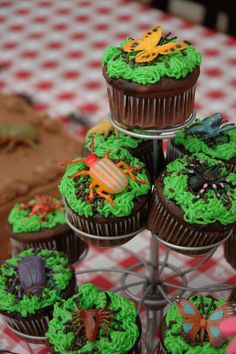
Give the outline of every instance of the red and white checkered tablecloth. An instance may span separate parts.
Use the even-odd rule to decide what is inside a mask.
[[[161,24],[166,32],[177,34],[179,39],[188,39],[203,53],[203,61],[201,67],[201,74],[198,84],[196,100],[196,109],[200,118],[215,112],[222,112],[227,120],[236,121],[236,39],[188,22],[128,0],[102,0],[98,1],[88,0],[31,0],[14,1],[10,0],[0,0],[0,64],[5,69],[0,72],[0,89],[5,92],[21,92],[34,98],[36,109],[48,112],[52,117],[61,119],[65,123],[71,122],[67,115],[74,112],[81,114],[80,124],[72,126],[75,132],[83,136],[88,127],[100,121],[108,111],[108,104],[106,94],[106,85],[101,72],[101,58],[106,46],[112,43],[117,44],[128,36],[138,36],[154,25]],[[234,283],[236,279],[235,272],[224,260],[222,247],[219,247],[213,257],[202,267],[188,276],[191,285],[196,287],[218,282]],[[98,249],[91,247],[89,253],[78,269],[91,269],[97,267],[127,267],[137,261],[133,255],[129,255],[118,248],[112,249]],[[44,354],[49,353],[44,346],[34,345],[29,346],[14,335],[0,322],[0,349],[7,348],[19,354]],[[78,278],[78,283],[85,281],[92,281],[100,287],[110,289],[119,286],[119,275],[115,273],[90,273]],[[140,255],[149,258],[150,233],[142,233],[124,246]],[[199,258],[189,258],[171,251],[170,262],[180,269],[190,267],[199,262]],[[161,248],[161,260],[165,252]]]

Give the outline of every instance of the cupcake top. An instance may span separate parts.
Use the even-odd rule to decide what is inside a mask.
[[[85,158],[80,158],[66,164],[68,166],[60,184],[59,189],[62,195],[66,200],[70,208],[80,216],[89,217],[93,216],[97,214],[106,217],[114,216],[119,217],[130,215],[135,205],[135,199],[141,196],[146,196],[150,190],[150,183],[144,168],[144,164],[134,157],[125,149],[114,149],[109,152],[107,157],[104,156],[104,151],[96,151],[96,156],[93,152]]]
[[[111,354],[125,354],[134,347],[139,339],[141,331],[137,323],[137,313],[134,303],[127,300],[124,296],[119,296],[109,291],[101,292],[92,284],[87,283],[80,286],[78,293],[71,298],[59,304],[57,303],[54,308],[53,318],[49,323],[49,329],[46,335],[55,352],[62,354],[92,353]],[[96,317],[98,323],[94,325],[94,320],[92,316]]]
[[[167,168],[163,175],[164,196],[169,199],[175,201],[178,206],[183,210],[183,217],[186,222],[191,224],[206,225],[218,222],[224,225],[233,224],[236,220],[236,174],[228,172],[223,162],[213,159],[207,157],[203,154],[196,154],[191,157],[187,156],[175,160],[167,165]]]
[[[217,113],[202,120],[196,120],[193,125],[187,128],[179,130],[176,135],[174,139],[174,144],[181,149],[181,148],[190,153],[196,153],[201,152],[213,158],[219,159],[227,161],[236,158],[236,126],[233,124],[223,124],[221,114]]]
[[[161,27],[158,26],[142,35],[141,39],[129,39],[121,42],[120,47],[110,46],[106,49],[103,58],[103,64],[106,68],[106,72],[109,78],[120,78],[132,81],[142,85],[158,83],[163,77],[168,77],[178,79],[184,78],[196,68],[201,62],[201,54],[188,42],[178,42],[176,37],[170,37],[170,34],[163,36]]]
[[[102,123],[101,123],[89,130],[86,136],[86,144],[85,146],[89,151],[91,147],[92,137],[94,135],[94,151],[100,154],[104,154],[108,151],[115,148],[117,149],[121,148],[134,149],[138,147],[144,140],[139,138],[135,138],[125,134],[121,132],[116,131],[107,118],[105,118]]]
[[[51,306],[56,302],[60,300],[64,290],[66,289],[73,277],[73,269],[69,266],[67,257],[63,257],[59,251],[49,250],[41,250],[37,251],[29,249],[14,257],[5,261],[1,267],[0,276],[0,310],[9,313],[19,313],[23,317],[34,314],[39,310]],[[14,284],[15,279],[16,283]]]
[[[188,300],[180,297],[176,298],[176,303],[170,306],[164,320],[166,326],[163,339],[166,350],[172,354],[196,354],[200,353],[215,354],[222,354],[226,353],[226,339],[221,333],[218,326],[221,321],[222,320],[235,314],[235,305],[231,303],[227,303],[222,299],[217,300],[210,296],[202,296],[199,295],[190,297]],[[203,328],[205,330],[201,330],[200,324],[204,323]]]
[[[57,226],[66,224],[63,204],[61,200],[55,197],[51,196],[37,196],[27,203],[16,203],[9,214],[8,221],[12,228],[13,233],[17,234],[20,233],[28,233],[40,231],[46,229],[51,229]]]

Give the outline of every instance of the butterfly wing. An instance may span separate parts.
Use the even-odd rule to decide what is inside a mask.
[[[226,340],[219,328],[219,325],[223,319],[234,316],[236,313],[236,305],[233,303],[227,303],[218,307],[209,317],[207,321],[206,329],[209,337],[209,342],[215,347],[220,347]]]
[[[183,42],[169,42],[169,43],[159,46],[158,45],[159,54],[166,55],[176,51],[180,51],[186,48],[186,44]]]
[[[152,61],[159,55],[159,51],[157,46],[156,48],[155,48],[151,50],[147,50],[143,51],[135,57],[135,62],[139,63],[143,63]]]
[[[201,316],[197,308],[190,302],[186,299],[182,297],[176,297],[176,304],[178,309],[180,313],[184,318],[185,319],[182,326],[182,334],[187,342],[190,343],[194,343],[195,341],[196,336],[200,330],[200,326]]]
[[[161,38],[162,34],[162,28],[158,26],[143,34],[141,38],[142,39],[134,39],[127,42],[123,49],[126,52],[130,52],[147,50],[148,51],[155,47],[159,42]]]

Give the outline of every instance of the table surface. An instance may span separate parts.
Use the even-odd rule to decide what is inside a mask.
[[[60,119],[82,138],[86,132],[87,128],[100,121],[108,111],[108,104],[106,94],[106,87],[101,71],[101,57],[107,45],[113,43],[118,45],[120,41],[129,36],[138,36],[156,24],[162,25],[165,32],[177,34],[179,39],[188,39],[203,53],[203,59],[196,97],[196,107],[199,118],[221,111],[228,120],[235,121],[236,99],[236,39],[188,22],[128,0],[79,0],[61,1],[37,0],[7,1],[1,0],[0,5],[0,64],[5,68],[0,73],[0,89],[5,92],[18,92],[26,94],[34,98],[36,110],[48,112],[52,117]],[[211,259],[202,267],[188,276],[191,285],[196,287],[218,282],[236,283],[235,271],[224,261],[223,248],[219,247]],[[138,260],[134,255],[128,254],[119,248],[113,249],[99,249],[91,247],[87,256],[77,269],[91,269],[97,267],[128,267]],[[48,354],[47,348],[40,345],[28,345],[19,339],[0,323],[0,349],[7,348],[19,354],[33,353],[38,354]],[[78,277],[78,283],[90,281],[101,287],[109,289],[119,286],[119,275],[115,273],[93,273]],[[135,250],[136,254],[149,258],[151,235],[145,231],[124,246],[130,250]],[[170,262],[180,269],[191,267],[199,262],[199,258],[189,258],[171,251]],[[80,116],[79,124],[73,124],[67,114],[76,113]],[[161,260],[167,251],[161,247]]]

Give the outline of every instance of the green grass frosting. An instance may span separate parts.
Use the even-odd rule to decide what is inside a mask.
[[[64,327],[66,322],[71,319],[73,315],[70,311],[72,309],[77,311],[77,301],[80,301],[81,309],[89,309],[94,308],[99,309],[103,308],[106,303],[105,292],[99,292],[97,288],[92,284],[87,283],[80,286],[78,293],[71,298],[59,304],[55,304],[53,318],[49,323],[49,329],[46,335],[50,343],[53,347],[56,353],[65,354],[90,353],[96,347],[101,354],[125,354],[134,347],[140,335],[139,329],[136,323],[137,313],[134,303],[127,300],[124,296],[119,296],[109,291],[107,291],[111,301],[108,307],[111,310],[119,310],[114,316],[116,320],[120,321],[119,327],[124,330],[122,331],[117,329],[118,324],[115,320],[112,323],[115,329],[107,327],[111,337],[111,341],[106,337],[104,331],[100,328],[98,338],[93,342],[87,341],[79,350],[67,350],[71,347],[75,334],[72,330],[67,333],[64,333]]]
[[[144,168],[135,175],[140,180],[145,180],[147,184],[141,184],[134,181],[128,176],[128,185],[123,191],[117,194],[111,195],[114,201],[114,205],[111,204],[103,198],[99,198],[97,202],[93,200],[91,203],[87,203],[87,199],[89,191],[88,185],[86,185],[87,182],[92,183],[92,178],[85,176],[81,176],[76,187],[75,182],[73,178],[68,178],[67,176],[72,175],[87,168],[83,162],[79,162],[72,165],[68,165],[60,184],[59,189],[62,195],[67,201],[71,209],[80,216],[90,217],[97,213],[102,216],[107,217],[112,216],[121,217],[130,215],[135,205],[135,198],[139,196],[147,195],[150,189],[150,183]],[[125,149],[114,149],[110,151],[109,158],[113,161],[123,161],[134,167],[144,166],[144,164],[134,157]],[[87,193],[85,197],[77,197],[78,188],[82,188]],[[97,156],[100,158],[104,158],[104,151],[96,151]],[[96,192],[97,187],[95,187]]]
[[[172,354],[198,354],[202,353],[207,354],[226,354],[227,343],[218,348],[214,347],[207,341],[197,344],[192,345],[186,342],[184,338],[180,335],[181,329],[184,319],[179,312],[177,307],[174,303],[168,310],[166,315],[165,322],[168,328],[172,321],[176,321],[176,323],[171,325],[169,329],[166,330],[165,334],[164,345],[167,350]],[[194,296],[189,298],[189,301],[193,303],[197,308],[200,304],[200,296]],[[203,296],[204,305],[205,304],[209,306],[211,303],[211,297]],[[225,303],[225,300],[220,299],[215,301],[216,308],[217,307]],[[210,315],[214,310],[212,309],[209,314]],[[200,314],[203,314],[201,310],[199,309]],[[206,312],[208,307],[205,307]]]
[[[47,214],[45,221],[41,220],[41,214],[29,216],[31,209],[21,209],[22,203],[16,203],[12,209],[9,215],[8,219],[8,223],[11,225],[13,233],[26,233],[37,232],[46,229],[52,229],[57,226],[66,224],[65,215],[63,211],[59,209],[53,211],[48,213]],[[33,200],[29,201],[33,203],[37,200],[33,199]]]
[[[126,59],[120,56],[114,60],[114,59],[120,52],[119,48],[110,45],[106,50],[103,56],[103,65],[106,66],[106,73],[111,78],[120,78],[132,81],[142,85],[158,83],[163,77],[168,77],[178,79],[184,78],[196,68],[201,62],[201,54],[194,48],[190,45],[186,44],[186,49],[184,50],[185,56],[181,51],[176,51],[168,55],[159,55],[158,60],[154,63],[142,66],[138,63],[136,63],[132,66],[124,61]],[[138,52],[134,52],[132,53],[126,53],[129,59],[133,59]],[[127,41],[123,41],[120,45],[122,48]]]
[[[188,171],[185,167],[191,159],[191,157],[186,156],[175,160],[167,165],[167,174],[164,178],[164,194],[167,198],[176,202],[182,209],[184,213],[184,220],[188,223],[192,224],[205,225],[218,222],[224,225],[233,224],[236,220],[236,188],[226,187],[230,191],[232,204],[230,208],[227,208],[216,196],[213,190],[209,189],[205,194],[208,198],[208,200],[200,199],[196,202],[195,200],[197,193],[193,193],[190,189],[188,183],[188,176],[181,172]],[[208,157],[203,154],[194,154],[193,156],[197,157],[201,160],[207,160],[209,165],[219,163],[219,161]],[[236,173],[228,173],[225,167],[222,170],[222,174],[226,174],[229,179],[234,183],[236,183]]]
[[[201,152],[205,154],[210,157],[218,159],[227,161],[231,159],[236,157],[236,128],[220,135],[224,136],[227,140],[223,143],[217,143],[213,146],[208,145],[204,140],[199,139],[196,135],[192,134],[187,134],[185,129],[180,129],[177,133],[174,140],[175,144],[183,148],[190,153],[197,153]],[[201,120],[197,120],[196,123],[201,124]]]
[[[108,138],[105,138],[104,135],[100,134],[94,134],[94,149],[99,155],[104,154],[108,151],[115,148],[117,149],[122,148],[126,148],[126,149],[130,148],[133,149],[138,147],[144,140],[139,138],[135,138],[125,134],[119,131],[118,136],[115,136],[115,134],[110,134]],[[91,146],[91,135],[87,134],[86,137],[86,148],[90,150]]]
[[[7,260],[1,267],[0,274],[0,311],[5,311],[9,313],[20,313],[22,317],[27,317],[28,315],[35,314],[39,310],[52,305],[61,299],[61,294],[67,287],[73,276],[73,271],[68,266],[68,258],[62,257],[60,251],[48,250],[41,250],[36,254],[34,250],[30,249],[25,251],[24,251],[15,257]],[[6,263],[10,265],[18,265],[22,258],[31,255],[36,255],[40,257],[50,257],[46,259],[45,264],[53,268],[51,269],[57,272],[51,272],[53,281],[55,282],[57,289],[51,288],[51,284],[50,280],[47,280],[45,287],[42,292],[41,296],[25,294],[19,299],[12,293],[10,293],[8,289],[11,285],[18,273],[16,269],[7,266]],[[17,281],[16,286],[16,290],[18,290],[19,284]]]

